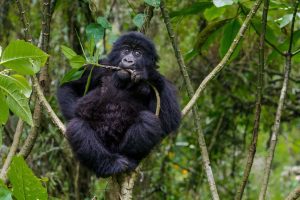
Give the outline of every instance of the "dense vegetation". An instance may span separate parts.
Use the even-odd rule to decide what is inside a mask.
[[[0,199],[110,199],[116,183],[116,179],[99,179],[79,164],[73,156],[64,135],[65,129],[56,99],[56,91],[59,84],[79,78],[83,72],[82,65],[87,64],[95,64],[99,58],[103,58],[110,50],[114,41],[124,32],[133,30],[143,32],[153,40],[160,56],[159,71],[176,84],[182,109],[183,117],[180,129],[155,149],[138,170],[133,190],[133,199],[285,199],[296,199],[300,194],[300,119],[300,23],[299,0],[258,0],[254,1],[238,0],[195,0],[189,1],[169,0],[165,1],[159,0],[45,0],[41,1],[25,0],[8,1],[0,0]],[[132,179],[133,175],[126,177]]]

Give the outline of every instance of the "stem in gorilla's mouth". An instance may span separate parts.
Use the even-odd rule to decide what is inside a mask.
[[[83,67],[87,67],[87,66],[91,65],[99,67],[103,67],[104,68],[118,71],[119,70],[124,70],[130,73],[131,74],[135,74],[135,70],[131,69],[122,68],[117,66],[107,65],[100,64],[96,63],[91,63],[83,65]]]

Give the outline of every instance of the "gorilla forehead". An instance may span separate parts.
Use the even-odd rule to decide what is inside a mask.
[[[158,60],[158,57],[155,46],[151,40],[141,33],[139,32],[128,32],[119,37],[114,44],[113,47],[112,51],[119,51],[120,48],[124,45],[129,45],[132,47],[137,47],[137,46],[145,50],[147,54],[153,56],[156,61]]]

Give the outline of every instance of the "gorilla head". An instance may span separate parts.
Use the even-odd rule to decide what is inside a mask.
[[[146,80],[150,72],[156,68],[156,64],[159,58],[156,51],[155,47],[151,40],[147,38],[142,34],[137,32],[130,32],[121,36],[114,44],[111,52],[108,56],[108,62],[116,66],[118,66],[126,70],[131,70],[135,71],[136,75],[133,81]],[[125,79],[129,77],[129,73],[124,73],[124,71],[120,71],[118,74],[120,78]]]

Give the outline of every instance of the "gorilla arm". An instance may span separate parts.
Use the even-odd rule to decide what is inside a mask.
[[[63,84],[63,85],[58,88],[57,94],[59,105],[64,117],[68,120],[74,118],[75,110],[75,106],[78,99],[83,96],[85,89],[85,87],[91,68],[88,68],[80,79],[73,81],[68,82]],[[90,91],[100,84],[100,80],[104,73],[104,70],[100,68],[94,68],[89,88],[89,92]]]

